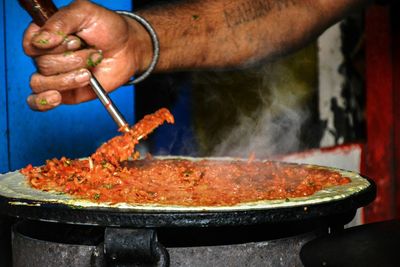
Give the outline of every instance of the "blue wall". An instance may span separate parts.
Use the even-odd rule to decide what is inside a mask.
[[[7,119],[7,105],[6,107],[7,101],[6,92],[5,87],[6,89],[5,70],[5,60],[4,47],[5,43],[4,36],[0,36],[0,172],[7,170],[9,166],[8,157]],[[3,32],[4,26],[4,1],[0,3],[0,26],[1,32]]]
[[[21,43],[23,32],[31,20],[18,4],[18,1],[3,1],[0,11],[1,18],[6,18],[0,24],[1,29],[5,29],[0,45],[0,173],[21,168],[29,163],[36,165],[41,164],[48,158],[59,157],[63,155],[74,158],[88,155],[92,152],[104,141],[117,134],[116,126],[98,100],[74,106],[63,106],[48,112],[37,112],[30,110],[26,104],[26,97],[30,94],[29,77],[35,70],[32,60],[24,55]],[[134,119],[134,92],[132,87],[124,87],[111,94],[111,96],[131,125]],[[132,4],[130,0],[113,1],[109,0],[95,1],[111,9],[132,10]],[[54,1],[59,7],[71,1]]]

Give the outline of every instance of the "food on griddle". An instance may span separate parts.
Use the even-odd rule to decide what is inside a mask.
[[[174,119],[167,109],[161,109],[155,113],[144,117],[140,122],[131,128],[129,132],[114,138],[100,147],[90,158],[81,160],[74,160],[66,158],[48,160],[44,166],[36,167],[29,165],[20,172],[27,177],[31,186],[39,190],[61,192],[69,194],[81,199],[86,199],[97,202],[140,204],[154,204],[184,206],[226,206],[268,200],[285,199],[309,196],[322,189],[333,186],[349,183],[350,179],[333,170],[322,168],[267,161],[247,160],[216,160],[206,159],[200,160],[178,159],[156,159],[149,156],[142,160],[127,161],[139,139],[144,138],[158,126],[165,121],[173,123]]]
[[[134,161],[124,166],[116,167],[110,164],[96,165],[90,170],[88,161],[74,161],[64,158],[48,161],[45,166],[36,168],[28,167],[23,170],[24,174],[28,176],[31,184],[34,188],[48,191],[53,190],[70,194],[80,198],[103,202],[139,204],[159,204],[185,206],[222,206],[266,200],[283,199],[309,196],[319,190],[332,186],[349,183],[350,179],[343,176],[337,172],[321,168],[300,166],[275,162],[247,161],[204,160],[194,161],[186,159],[158,159],[148,158]]]
[[[94,154],[92,154],[90,158],[94,160],[94,164],[99,164],[103,165],[106,163],[110,163],[118,168],[120,162],[125,161],[131,156],[135,146],[139,141],[140,139],[144,138],[151,133],[159,126],[165,122],[174,123],[174,117],[166,108],[162,108],[154,113],[146,116],[126,132],[123,135],[117,136],[100,146]],[[137,153],[134,158],[139,156]]]

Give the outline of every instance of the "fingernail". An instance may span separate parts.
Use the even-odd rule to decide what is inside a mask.
[[[88,81],[89,81],[90,77],[90,75],[88,71],[84,69],[84,70],[79,71],[77,75],[76,73],[75,80],[76,82],[81,83]]]
[[[87,60],[87,66],[92,68],[96,66],[102,62],[103,56],[101,51],[97,51],[89,55],[88,59]]]
[[[50,33],[46,31],[43,31],[38,34],[39,35],[34,36],[34,43],[41,45],[46,45],[50,43],[51,35]]]
[[[35,99],[33,95],[29,95],[27,99],[27,103],[31,106],[35,104]]]
[[[61,95],[59,93],[53,92],[54,93],[50,93],[46,96],[45,100],[47,101],[47,105],[50,105],[55,106],[59,104],[60,104],[61,100]]]
[[[50,106],[51,107],[55,107],[58,106],[61,102],[61,95],[57,92],[53,92],[49,91],[42,94],[41,96],[37,95],[32,95],[28,96],[27,101],[28,105],[34,110],[48,110]]]
[[[67,49],[70,50],[75,50],[79,48],[80,48],[81,44],[81,43],[80,39],[74,39],[76,38],[72,39],[71,39],[67,41]]]

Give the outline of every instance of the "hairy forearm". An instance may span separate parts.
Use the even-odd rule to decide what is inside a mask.
[[[159,37],[160,43],[160,59],[157,67],[157,71],[169,71],[173,70],[228,67],[248,65],[263,60],[267,60],[279,55],[290,52],[302,46],[320,34],[328,27],[354,9],[368,2],[368,0],[238,0],[204,0],[200,1],[185,1],[137,11],[153,25]],[[132,38],[137,45],[138,40],[144,44],[138,55],[140,63],[139,70],[145,69],[151,59],[150,38],[138,34]]]

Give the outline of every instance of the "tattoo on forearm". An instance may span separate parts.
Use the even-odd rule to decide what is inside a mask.
[[[283,9],[287,8],[296,4],[296,0],[249,0],[244,2],[233,8],[228,9],[224,10],[224,14],[225,20],[228,26],[228,27],[232,27],[249,22],[266,15],[270,12],[275,9],[279,11]]]

